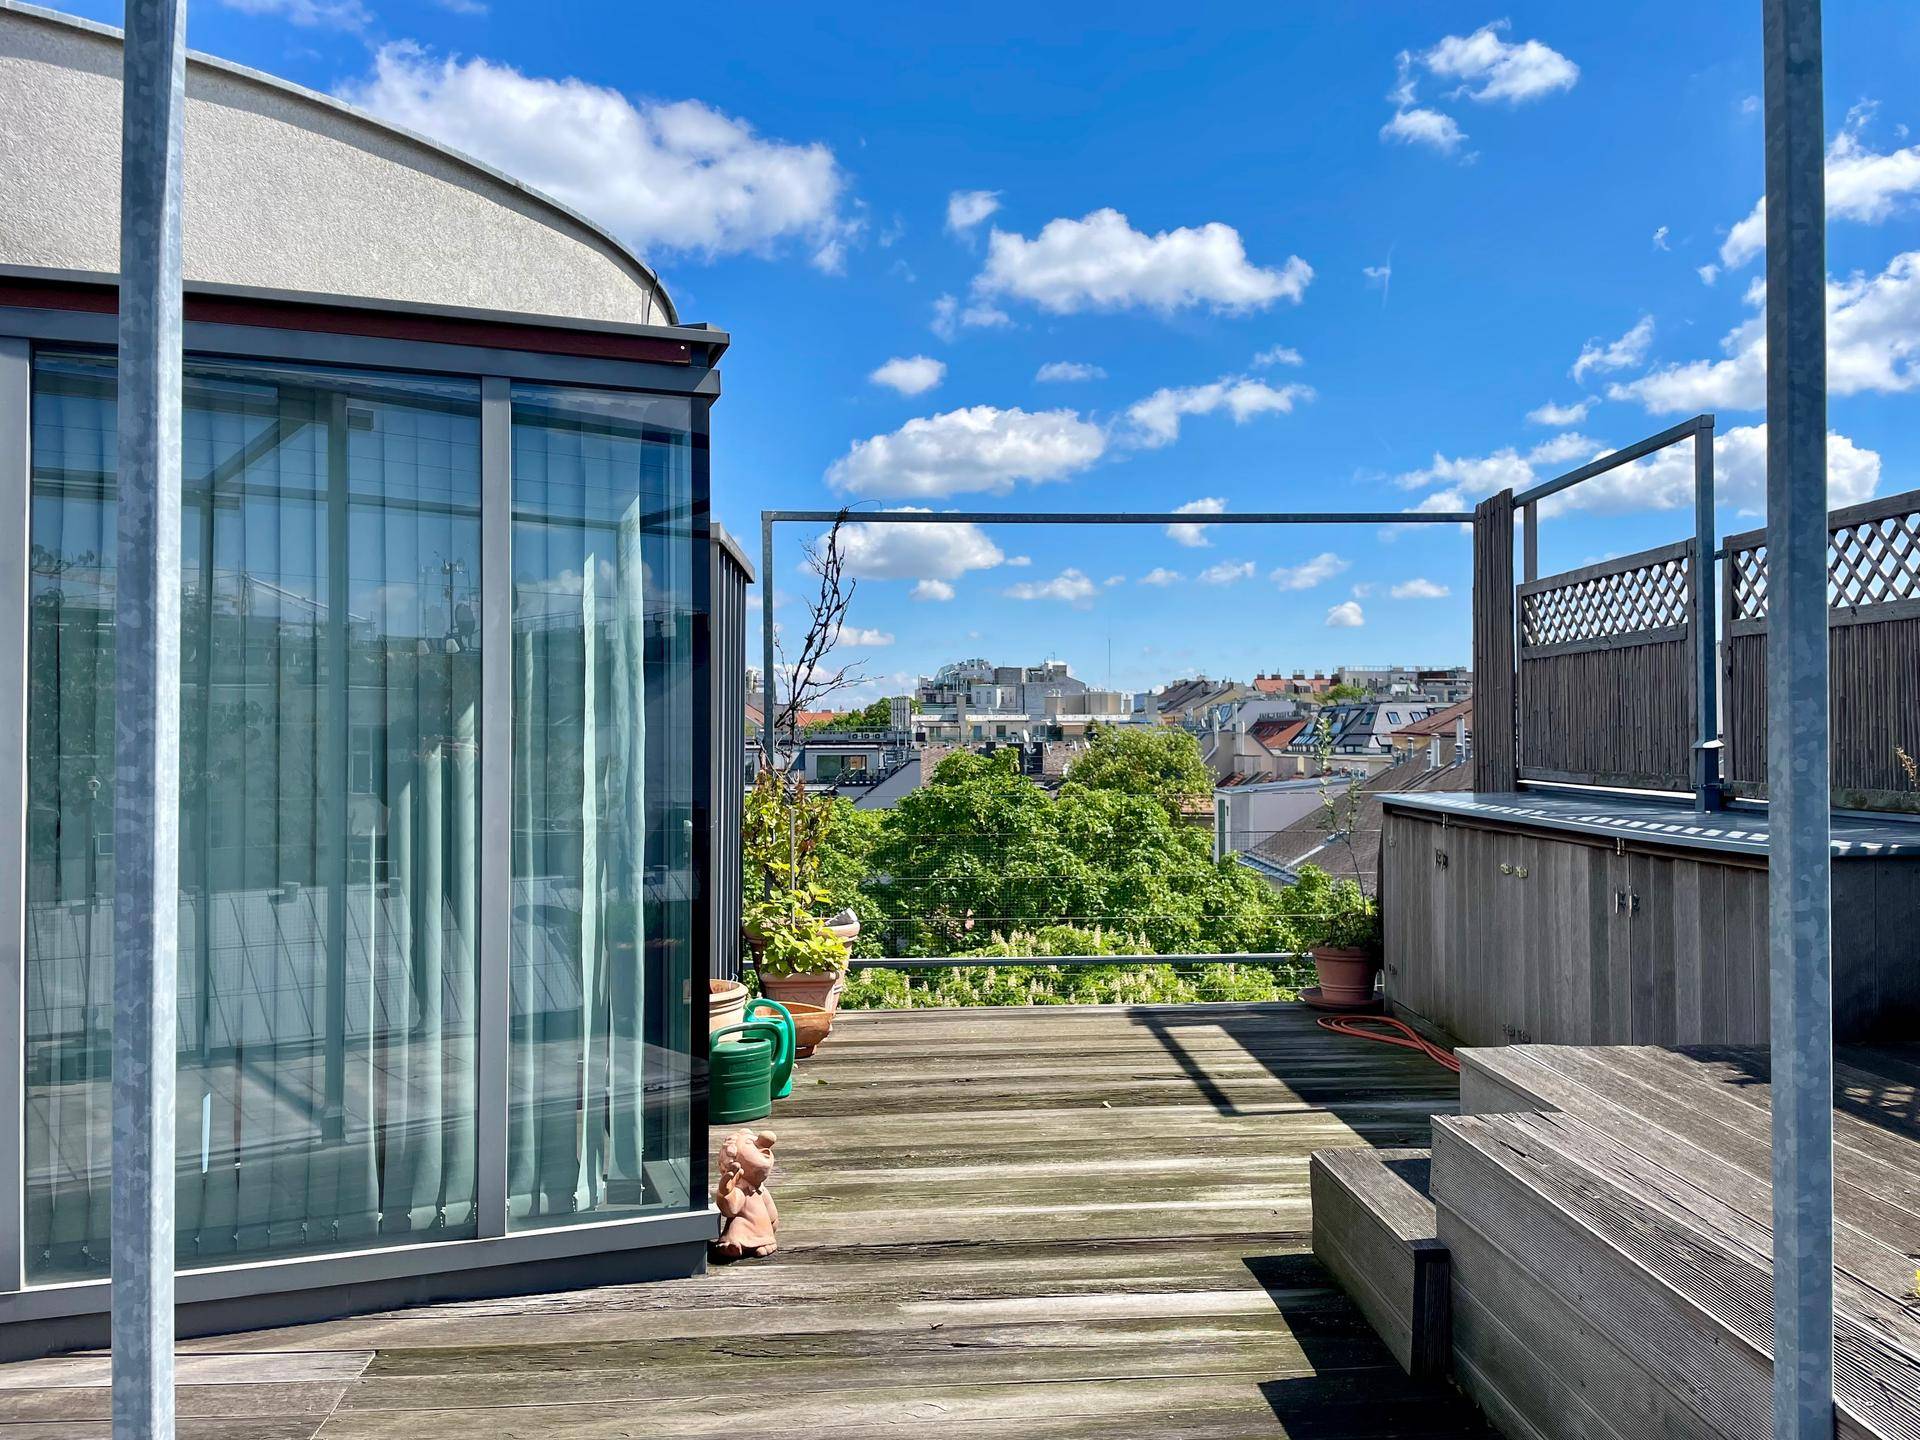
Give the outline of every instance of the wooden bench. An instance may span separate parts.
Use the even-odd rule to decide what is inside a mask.
[[[1312,1152],[1310,1166],[1313,1250],[1360,1309],[1403,1369],[1413,1378],[1439,1378],[1447,1374],[1449,1350],[1448,1255],[1435,1236],[1435,1207],[1428,1193],[1429,1151],[1353,1147]]]

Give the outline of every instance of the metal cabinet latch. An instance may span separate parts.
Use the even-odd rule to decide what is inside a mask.
[[[1501,874],[1508,875],[1521,879],[1527,878],[1529,872],[1526,866],[1517,866],[1507,863],[1502,863],[1499,868]]]
[[[1434,852],[1435,865],[1441,868],[1446,868],[1449,862],[1447,853],[1437,848]]]
[[[1640,897],[1636,891],[1626,890],[1616,890],[1615,895],[1615,912],[1631,914],[1638,913],[1640,906]]]

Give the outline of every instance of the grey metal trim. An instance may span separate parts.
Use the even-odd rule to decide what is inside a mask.
[[[644,324],[480,307],[432,305],[424,302],[190,280],[183,283],[185,295],[418,316],[673,341],[711,348],[716,361],[732,342],[729,333],[704,324]],[[105,287],[118,286],[118,275],[109,272],[0,263],[0,279]]]
[[[593,234],[613,251],[616,259],[633,269],[666,307],[668,321],[678,325],[677,308],[654,270],[603,226],[543,192],[475,158],[408,129],[383,120],[334,98],[269,74],[199,51],[186,51],[186,58],[193,64],[224,73],[352,118],[354,121],[450,159],[528,197],[531,201]],[[124,33],[117,28],[14,0],[0,0],[0,8],[45,22],[124,41]]]
[[[1769,855],[1769,984],[1771,1025],[1773,1412],[1775,1440],[1825,1440],[1833,1434],[1833,1019],[1831,945],[1831,722],[1829,688],[1825,150],[1820,0],[1763,0],[1766,264],[1768,633],[1767,640],[1767,745],[1771,832]]]
[[[1701,414],[1659,433],[1628,445],[1568,472],[1535,485],[1514,496],[1515,505],[1530,505],[1585,481],[1647,456],[1690,437],[1703,428],[1711,430],[1715,418],[1709,414]]]
[[[1702,814],[1720,810],[1724,804],[1715,620],[1717,614],[1716,573],[1716,508],[1713,417],[1703,417],[1693,437],[1695,480],[1695,532],[1690,573],[1691,622],[1695,639],[1696,737],[1694,748],[1694,782],[1696,807]]]
[[[114,731],[113,985],[110,1194],[112,1434],[115,1440],[170,1440],[174,1432],[177,972],[182,404],[182,227],[184,204],[185,0],[144,0],[130,5],[123,53],[119,247],[123,274],[118,298]]]
[[[483,1240],[507,1233],[510,1010],[513,906],[511,809],[513,742],[512,689],[512,567],[511,383],[492,375],[481,381],[481,511],[482,659],[480,740],[480,891],[476,1103],[477,1227]]]
[[[24,1283],[24,1215],[25,895],[26,751],[31,445],[31,352],[26,341],[0,338],[0,537],[0,680],[0,1291],[18,1290]]]
[[[196,322],[185,325],[183,344],[189,353],[475,376],[494,374],[537,383],[571,384],[717,397],[720,391],[719,371],[705,367],[550,354],[447,343],[391,339],[269,327]],[[116,335],[115,316],[96,312],[0,307],[0,333],[44,342],[111,347]]]
[[[1142,525],[1193,524],[1192,513],[1094,512],[1029,512],[850,510],[763,510],[763,527],[778,523],[832,523],[838,520],[915,524],[1093,524]],[[1290,512],[1222,514],[1205,516],[1206,526],[1225,525],[1340,524],[1472,524],[1473,512]]]
[[[750,585],[754,583],[755,572],[746,552],[737,539],[715,520],[711,525],[711,533],[714,541],[728,556],[745,578],[744,583]]]
[[[762,659],[762,764],[771,767],[776,765],[775,738],[775,674],[774,525],[781,512],[763,511],[761,519],[762,543],[761,563]]]
[[[1643,568],[1650,565],[1689,557],[1692,552],[1692,541],[1682,540],[1558,573],[1519,585],[1515,592],[1522,598],[1535,594],[1562,588],[1571,584]]]
[[[1523,533],[1523,581],[1529,583],[1539,580],[1539,563],[1538,546],[1539,518],[1536,505],[1530,503],[1519,507]]]
[[[708,1205],[704,1209],[510,1233],[506,1236],[415,1244],[178,1272],[176,1295],[181,1305],[286,1294],[419,1276],[442,1275],[512,1264],[550,1262],[570,1257],[711,1240],[719,1233],[718,1213]],[[0,1297],[0,1327],[102,1313],[107,1309],[111,1285],[106,1279],[37,1287]]]

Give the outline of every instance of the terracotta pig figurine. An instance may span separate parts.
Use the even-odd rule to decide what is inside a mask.
[[[725,1223],[721,1236],[711,1247],[716,1258],[733,1259],[771,1255],[777,1248],[778,1215],[771,1192],[766,1186],[774,1167],[773,1151],[776,1140],[774,1133],[738,1130],[725,1141],[720,1154],[719,1181],[713,1200]]]

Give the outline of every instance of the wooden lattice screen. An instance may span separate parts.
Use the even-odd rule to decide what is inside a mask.
[[[1684,541],[1525,583],[1519,587],[1519,772],[1522,778],[1674,790],[1690,787],[1695,678],[1691,647],[1693,542]]]
[[[1833,511],[1828,559],[1833,783],[1835,804],[1851,808],[1920,810],[1920,791],[1901,756],[1920,757],[1920,490]],[[1726,763],[1729,788],[1738,795],[1764,795],[1767,775],[1766,676],[1767,561],[1764,529],[1731,536],[1725,542],[1723,644]]]

